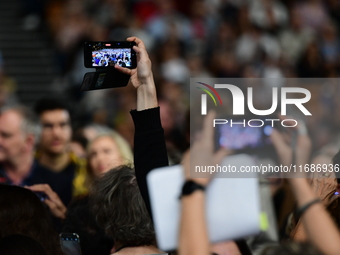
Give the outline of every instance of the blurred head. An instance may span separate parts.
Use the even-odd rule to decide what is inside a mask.
[[[152,245],[155,241],[155,236],[154,229],[143,199],[140,193],[134,170],[126,166],[121,166],[120,168],[111,170],[103,176],[95,181],[90,196],[90,205],[98,223],[103,227],[108,235],[113,238],[115,242],[122,246],[135,246]]]
[[[89,176],[92,176],[92,179],[100,176],[108,171],[121,165],[131,164],[133,160],[133,155],[130,147],[123,137],[120,136],[117,132],[111,131],[110,133],[99,135],[93,139],[88,147],[88,172]]]
[[[2,255],[18,255],[16,254],[25,255],[45,255],[49,254],[47,253],[39,242],[32,238],[24,235],[18,234],[13,234],[15,235],[10,235],[0,239],[0,250]]]
[[[109,255],[111,250],[113,246],[113,239],[108,237],[105,233],[103,229],[98,226],[93,215],[90,211],[89,204],[89,199],[87,195],[83,197],[78,197],[72,201],[72,202],[68,207],[66,217],[63,223],[63,227],[62,231],[68,233],[78,233],[80,240],[80,244],[82,252],[82,255]]]
[[[39,242],[49,254],[53,254],[58,255],[62,254],[59,243],[57,233],[55,233],[51,225],[49,213],[40,200],[33,192],[22,187],[5,185],[0,185],[0,202],[1,206],[0,215],[0,238],[14,234],[22,234],[33,238]]]
[[[88,152],[89,156],[88,155],[89,160],[88,162],[92,170],[93,175],[98,176],[108,171],[113,168],[114,168],[123,164],[123,159],[121,154],[116,143],[112,137],[108,136],[102,136],[97,138],[92,142]]]
[[[47,98],[39,101],[34,109],[39,117],[42,127],[42,131],[41,138],[39,144],[39,149],[43,152],[51,154],[60,154],[68,152],[72,134],[71,121],[70,117],[70,113],[67,106],[61,100],[53,98]]]
[[[2,109],[0,113],[0,162],[6,161],[14,163],[15,162],[20,162],[23,156],[28,154],[32,154],[34,149],[35,144],[39,136],[40,130],[39,125],[35,116],[30,110],[22,106],[15,106],[17,107],[6,108]]]

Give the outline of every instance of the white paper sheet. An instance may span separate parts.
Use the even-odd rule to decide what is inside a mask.
[[[207,219],[209,231],[209,235],[211,242],[216,242],[235,239],[241,237],[252,235],[258,233],[260,229],[260,212],[259,189],[258,180],[254,178],[214,178],[206,190],[207,195],[206,198]],[[147,177],[148,186],[157,240],[160,249],[166,251],[175,250],[178,242],[180,211],[180,202],[179,198],[184,180],[181,165],[168,167],[152,170]],[[249,156],[241,154],[239,155],[230,156],[223,161],[222,165],[235,165],[239,164],[246,165],[255,165],[254,160]]]

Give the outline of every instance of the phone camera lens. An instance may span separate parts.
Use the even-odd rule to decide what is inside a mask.
[[[120,45],[120,43],[117,44]]]

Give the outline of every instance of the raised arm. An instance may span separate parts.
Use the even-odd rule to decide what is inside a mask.
[[[182,163],[186,182],[183,186],[189,185],[198,187],[191,193],[189,194],[182,195],[181,200],[182,204],[181,211],[179,246],[179,255],[189,255],[193,254],[198,255],[209,255],[211,250],[208,233],[205,211],[205,195],[204,188],[208,185],[211,176],[200,176],[203,178],[193,178],[189,172],[197,165],[212,165],[220,161],[228,153],[224,150],[220,150],[214,154],[213,149],[213,134],[214,132],[212,124],[215,114],[210,111],[204,121],[202,133],[199,139],[191,146],[190,151],[185,154]]]
[[[318,250],[324,254],[335,255],[340,255],[340,235],[334,223],[321,202],[317,202],[309,206],[301,216],[301,220],[307,236],[307,240],[315,246]],[[302,178],[293,178],[289,180],[291,185],[292,189],[297,201],[298,208],[303,208],[311,202],[316,201],[317,197],[314,193],[310,185],[306,179]]]
[[[326,210],[320,199],[315,193],[305,177],[303,172],[298,175],[291,175],[289,180],[288,179],[297,202],[297,215],[300,219],[306,235],[307,241],[324,254],[340,254],[340,234]],[[302,133],[298,130],[296,146],[295,152],[296,156],[296,164],[301,164],[303,165],[309,163],[308,159],[311,145],[309,137],[306,133]],[[278,131],[274,130],[271,136],[274,145],[279,155],[282,164],[290,164],[292,161],[292,157],[293,153],[292,150],[285,141],[282,136]]]
[[[149,197],[146,180],[146,176],[152,169],[169,165],[168,164],[168,160],[163,129],[161,123],[156,91],[153,76],[151,69],[151,62],[142,40],[135,37],[131,37],[126,40],[136,42],[137,46],[132,47],[137,54],[137,69],[128,69],[115,65],[116,69],[131,76],[130,81],[137,91],[137,110],[133,110],[130,112],[134,122],[135,127],[134,148],[134,162],[137,180],[142,196],[146,204],[148,210],[151,216],[151,210]]]

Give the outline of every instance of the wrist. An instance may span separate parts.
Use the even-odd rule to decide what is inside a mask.
[[[148,92],[155,91],[155,85],[152,73],[151,74],[144,78],[139,80],[140,85],[138,86],[137,91],[144,92],[142,93]]]
[[[179,197],[180,203],[184,206],[190,206],[191,208],[192,209],[194,205],[192,205],[193,203],[197,205],[194,206],[199,206],[204,205],[204,204],[206,200],[206,196],[204,191],[198,190],[187,196],[181,196]]]
[[[316,196],[314,193],[312,188],[308,182],[307,179],[303,178],[291,178],[293,179],[289,179],[289,182],[297,202],[298,206],[301,206],[311,200],[316,198]]]
[[[188,196],[194,193],[195,193],[199,192],[204,193],[206,188],[205,186],[201,184],[196,182],[193,180],[188,179],[188,180],[185,181],[182,187],[181,194],[180,198]]]
[[[312,206],[316,204],[320,204],[323,202],[318,198],[314,198],[316,199],[313,199],[309,202],[306,203],[298,208],[295,212],[296,221],[297,220],[299,220],[304,213]]]
[[[152,77],[149,77],[146,83],[142,83],[137,89],[137,111],[158,107],[157,95],[155,85]]]
[[[155,85],[145,84],[145,85],[143,84],[139,86],[137,90],[137,96],[143,96],[152,98],[150,97],[156,97],[156,92]]]

